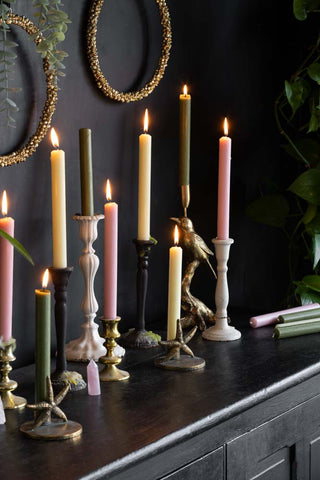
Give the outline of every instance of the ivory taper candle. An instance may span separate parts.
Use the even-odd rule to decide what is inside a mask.
[[[13,289],[13,268],[14,250],[12,244],[6,239],[0,236],[0,337],[2,337],[3,341],[8,341],[12,336],[12,311]],[[12,237],[14,236],[14,219],[10,217],[7,217],[7,198],[6,191],[4,191],[2,197],[2,213],[4,217],[0,219],[0,228]]]
[[[52,193],[52,225],[53,247],[53,268],[67,268],[67,253],[66,230],[66,202],[65,179],[65,152],[59,149],[59,143],[57,135],[53,127],[51,130],[51,138],[52,144],[56,149],[51,151],[51,171]]]
[[[107,201],[104,206],[105,223],[104,234],[104,318],[109,319],[115,319],[117,316],[117,274],[118,238],[118,207],[117,203],[111,201],[112,197],[110,183],[108,178],[106,188],[106,195]]]
[[[168,296],[168,306],[167,329],[167,340],[173,340],[176,336],[176,324],[178,319],[180,319],[181,307],[181,290],[182,268],[182,248],[178,246],[179,238],[178,229],[175,225],[174,236],[174,246],[171,247],[169,251],[169,273]]]
[[[50,375],[50,337],[51,325],[50,318],[51,296],[50,291],[46,289],[48,281],[49,272],[46,268],[42,282],[42,289],[35,289],[36,321],[36,336],[35,355],[36,359],[35,364],[35,398],[36,402],[47,401],[47,392],[46,377]]]
[[[87,128],[83,128],[79,130],[80,158],[80,166],[81,188],[81,210],[83,216],[90,216],[94,215],[93,185],[92,158],[92,152],[91,129]]]
[[[217,239],[224,240],[229,238],[229,215],[230,193],[230,181],[231,159],[231,139],[228,135],[228,123],[225,117],[224,124],[224,136],[219,139],[219,165],[218,188],[218,200]]]
[[[180,94],[179,100],[180,108],[180,138],[179,147],[180,145],[179,154],[179,185],[190,185],[190,140],[191,118],[191,95],[187,91],[187,85],[184,85],[183,94]]]
[[[152,138],[150,134],[148,134],[148,109],[145,110],[144,125],[144,133],[139,136],[139,179],[138,202],[138,240],[150,240],[150,212],[151,190],[151,152]]]

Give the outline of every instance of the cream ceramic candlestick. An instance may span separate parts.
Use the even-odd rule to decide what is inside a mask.
[[[212,242],[214,243],[217,261],[217,272],[218,276],[215,294],[216,311],[215,316],[215,325],[205,330],[202,334],[203,338],[207,340],[218,341],[231,341],[239,339],[241,337],[241,333],[233,327],[228,324],[228,319],[227,308],[229,300],[229,295],[227,279],[227,271],[228,269],[227,264],[229,256],[230,246],[234,243],[234,239],[213,239]]]
[[[85,287],[84,297],[81,304],[81,308],[86,320],[82,325],[83,332],[79,339],[73,340],[66,345],[66,358],[70,361],[87,361],[93,359],[96,361],[107,353],[103,345],[104,339],[99,336],[98,330],[98,326],[94,321],[98,309],[98,305],[94,291],[94,279],[100,263],[98,258],[92,245],[97,238],[97,225],[99,221],[104,218],[104,215],[83,216],[79,215],[72,216],[79,223],[79,236],[85,246],[79,259],[79,264],[84,277]],[[124,355],[124,350],[120,346],[116,353],[119,357]]]

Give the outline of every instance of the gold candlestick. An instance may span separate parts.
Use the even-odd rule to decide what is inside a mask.
[[[10,380],[8,376],[12,368],[10,362],[15,361],[15,356],[13,355],[13,351],[16,345],[16,341],[13,337],[6,342],[1,342],[0,347],[0,394],[4,409],[14,409],[21,408],[25,406],[27,402],[24,398],[12,394],[11,392],[17,388],[18,384],[15,380]]]
[[[118,331],[118,324],[121,319],[119,316],[114,319],[106,319],[102,317],[100,319],[102,323],[103,329],[103,333],[102,335],[105,339],[104,346],[107,351],[106,355],[101,357],[99,360],[104,366],[103,370],[100,371],[99,375],[101,381],[119,381],[127,379],[130,377],[130,374],[117,368],[117,365],[123,361],[121,357],[114,356],[114,349],[118,346],[115,339],[120,337],[120,333]]]

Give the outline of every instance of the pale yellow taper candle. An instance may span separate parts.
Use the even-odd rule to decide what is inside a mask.
[[[53,247],[53,268],[67,268],[67,253],[66,230],[66,203],[65,180],[65,152],[58,149],[59,143],[57,135],[53,127],[51,130],[51,139],[53,146],[57,149],[51,151],[51,171],[52,193],[52,225]]]
[[[148,109],[145,110],[144,125],[144,133],[139,136],[139,179],[138,202],[138,240],[150,240],[150,212],[151,190],[151,151],[152,137],[148,133]]]
[[[177,225],[175,226],[174,235],[174,241],[175,245],[170,248],[169,253],[169,274],[168,297],[168,306],[167,329],[167,340],[173,340],[176,336],[176,324],[178,319],[180,319],[181,307],[181,290],[182,268],[182,248],[178,246],[179,238]]]

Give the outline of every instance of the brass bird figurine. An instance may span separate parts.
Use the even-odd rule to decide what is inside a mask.
[[[197,329],[197,326],[193,327],[193,329],[183,339],[183,335],[182,328],[180,319],[178,319],[177,322],[176,338],[173,340],[163,341],[159,341],[159,344],[167,349],[167,354],[165,357],[165,361],[175,358],[179,358],[180,354],[180,350],[184,351],[188,356],[194,357],[192,350],[186,345],[191,339],[194,335]]]
[[[65,422],[67,422],[67,418],[64,413],[58,406],[62,401],[66,395],[69,390],[70,386],[68,383],[58,394],[55,398],[54,395],[50,377],[46,377],[47,389],[47,401],[43,401],[36,404],[28,405],[27,404],[27,408],[31,409],[37,412],[40,412],[38,416],[36,417],[33,428],[37,428],[47,422],[51,422],[51,413],[55,414],[59,418],[60,418]]]
[[[191,261],[197,260],[201,263],[206,262],[216,278],[217,278],[216,274],[210,262],[209,257],[215,255],[209,248],[201,237],[196,233],[194,229],[193,222],[187,217],[182,217],[178,218],[174,217],[171,217],[171,220],[175,222],[181,230],[182,236],[181,243]]]

